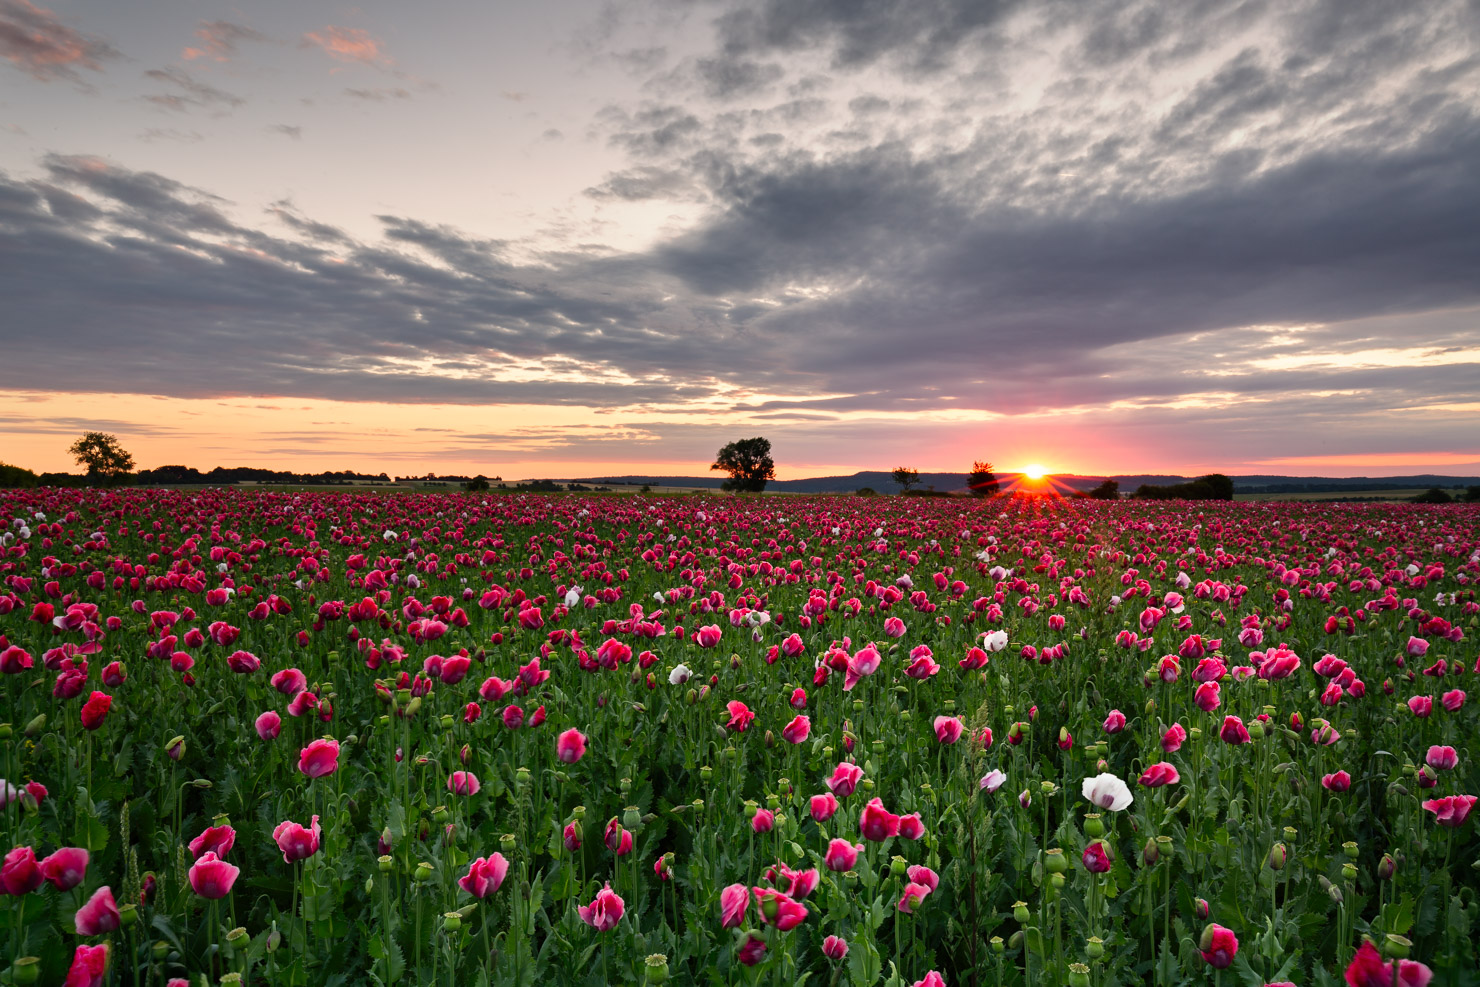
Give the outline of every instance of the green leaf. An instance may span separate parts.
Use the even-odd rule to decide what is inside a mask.
[[[849,952],[848,966],[850,983],[855,987],[870,987],[877,982],[882,972],[882,965],[877,949],[871,937],[865,937],[853,944]]]

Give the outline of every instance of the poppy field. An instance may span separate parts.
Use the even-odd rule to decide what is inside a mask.
[[[578,496],[35,489],[0,492],[0,984],[61,984],[854,985],[1479,984],[1480,845],[1471,812],[1480,788],[1474,678],[1480,671],[1480,507],[1002,499]]]

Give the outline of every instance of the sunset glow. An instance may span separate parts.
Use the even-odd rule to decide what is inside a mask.
[[[0,132],[0,430],[5,461],[37,471],[72,470],[67,445],[86,429],[115,434],[143,469],[168,464],[573,478],[598,474],[705,475],[718,448],[743,436],[768,438],[779,478],[845,475],[911,462],[923,472],[966,474],[975,462],[1022,463],[1018,483],[1075,475],[1470,475],[1480,471],[1474,426],[1480,350],[1480,238],[1454,235],[1480,218],[1480,64],[1467,0],[1378,5],[1359,18],[1329,17],[1318,0],[1252,6],[1234,18],[1206,5],[1181,5],[1143,31],[1116,5],[938,3],[802,4],[732,0],[338,6],[0,1],[0,72],[8,115]],[[1390,52],[1354,73],[1331,70],[1361,50]]]

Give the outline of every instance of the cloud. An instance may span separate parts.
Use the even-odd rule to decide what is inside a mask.
[[[214,108],[235,108],[244,104],[245,100],[233,94],[218,89],[196,79],[184,70],[176,67],[146,70],[144,74],[147,78],[175,87],[178,91],[152,94],[146,94],[143,99],[170,110],[184,111],[191,107]]]
[[[0,55],[38,81],[66,80],[82,82],[75,69],[79,67],[101,72],[103,62],[121,57],[119,52],[104,40],[82,34],[59,21],[54,13],[24,0],[0,0]]]
[[[321,30],[308,32],[303,35],[302,46],[319,48],[335,60],[350,63],[358,63],[376,67],[385,67],[393,64],[393,60],[383,50],[383,43],[362,29],[328,25]]]
[[[302,127],[297,125],[277,124],[273,124],[266,128],[269,132],[278,133],[288,137],[294,140],[300,140],[302,136]]]
[[[223,20],[200,23],[195,32],[200,47],[185,47],[180,56],[187,60],[207,58],[220,62],[228,61],[235,57],[242,42],[266,42],[271,40],[254,29]]]
[[[21,386],[27,365],[90,381],[89,365],[110,368],[96,386],[142,393],[251,394],[450,404],[521,403],[591,407],[659,442],[712,452],[718,432],[750,420],[818,450],[848,434],[908,455],[911,431],[939,448],[1043,418],[1194,455],[1215,439],[1240,456],[1274,444],[1296,456],[1397,443],[1417,428],[1440,446],[1459,447],[1480,389],[1480,172],[1480,62],[1465,42],[1471,7],[1441,2],[1421,14],[1387,4],[962,5],[926,0],[947,34],[911,6],[804,3],[723,6],[707,49],[651,59],[653,85],[598,112],[588,133],[625,159],[585,192],[594,210],[643,212],[666,224],[640,249],[496,239],[413,216],[383,213],[377,236],[356,236],[280,201],[260,228],[233,218],[233,204],[164,176],[96,158],[47,157],[40,178],[0,180],[0,289],[29,335],[9,341],[0,388]],[[734,85],[699,85],[703,62],[777,67]],[[642,417],[683,416],[703,424],[690,433]],[[352,99],[400,99],[399,90],[345,90]],[[682,99],[664,88],[678,72],[695,85]]]
[[[411,93],[405,89],[400,87],[367,89],[363,88],[346,88],[343,93],[353,99],[369,102],[385,102],[391,100],[405,100],[411,98]]]

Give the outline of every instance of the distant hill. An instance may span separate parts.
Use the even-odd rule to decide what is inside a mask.
[[[1480,477],[1468,477],[1421,474],[1389,477],[1350,477],[1344,478],[1271,475],[1231,476],[1236,493],[1292,493],[1353,492],[1406,489],[1425,490],[1433,487],[1450,488],[1480,485]],[[792,493],[849,493],[868,487],[883,495],[899,492],[890,471],[862,471],[850,475],[774,481],[767,486],[768,491]],[[1143,484],[1162,486],[1184,483],[1197,478],[1191,476],[1142,474],[1105,476],[1055,475],[1055,483],[1076,490],[1089,491],[1108,479],[1116,480],[1122,493],[1130,493]],[[582,478],[581,483],[611,485],[618,484],[689,487],[718,489],[725,478],[717,474],[701,476],[658,476],[636,475]],[[966,493],[966,473],[920,473],[918,489]],[[998,473],[1004,479],[1015,474]]]

